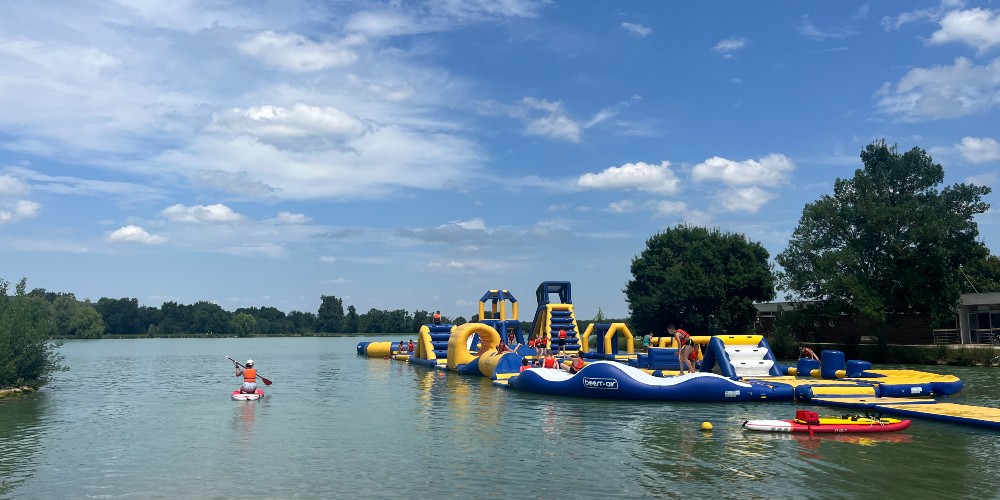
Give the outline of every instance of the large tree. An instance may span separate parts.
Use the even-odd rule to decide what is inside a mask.
[[[747,331],[752,328],[756,314],[754,303],[774,299],[774,279],[767,250],[759,243],[748,240],[744,235],[689,225],[678,225],[648,239],[646,249],[631,261],[632,277],[624,290],[631,314],[631,324],[641,332],[652,331],[661,335],[668,324],[673,323],[692,333],[713,333],[724,330],[734,333]]]
[[[801,299],[821,302],[834,312],[854,315],[884,342],[883,326],[901,313],[923,313],[938,321],[954,317],[963,284],[962,266],[983,261],[990,253],[978,237],[978,228],[973,216],[986,212],[990,207],[981,198],[990,192],[990,187],[958,184],[938,190],[944,179],[944,170],[923,149],[915,148],[903,153],[881,140],[868,145],[861,153],[863,168],[856,170],[853,179],[836,179],[833,196],[826,195],[805,207],[788,247],[776,259],[783,269],[779,276],[781,286]]]

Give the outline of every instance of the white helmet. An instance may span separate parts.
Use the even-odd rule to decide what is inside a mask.
[[[254,363],[255,362],[251,359],[248,359],[246,362],[246,366],[252,366]]]

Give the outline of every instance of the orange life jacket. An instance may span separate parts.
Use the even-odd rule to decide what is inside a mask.
[[[439,322],[441,319],[441,315],[437,313],[436,312],[433,316],[433,320]]]
[[[584,365],[585,363],[583,359],[578,357],[579,358],[575,358],[573,362],[572,367],[575,371],[579,371]]]
[[[544,358],[544,367],[547,368],[555,368],[555,358],[551,357],[552,356],[548,356]]]
[[[520,372],[522,372],[530,368],[530,366],[528,365],[522,365],[520,368]]]
[[[567,334],[565,330],[560,330],[558,335],[560,339],[565,339],[567,338]]]
[[[256,378],[256,368],[245,368],[243,372],[244,380],[246,382],[255,382]]]

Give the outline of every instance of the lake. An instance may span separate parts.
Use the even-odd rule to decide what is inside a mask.
[[[529,498],[764,498],[953,497],[998,498],[1000,483],[996,471],[1000,437],[996,431],[916,419],[906,431],[872,436],[799,437],[743,432],[739,425],[748,418],[793,418],[796,405],[792,402],[709,404],[607,401],[545,397],[497,388],[488,380],[391,361],[357,356],[355,346],[360,341],[391,339],[355,338],[157,339],[67,341],[60,349],[70,370],[58,373],[51,384],[35,395],[0,399],[0,498],[385,498],[404,497]],[[911,368],[958,375],[967,387],[950,401],[1000,407],[1000,369],[921,366]],[[253,357],[259,373],[273,381],[263,401],[233,402],[228,394],[240,384],[227,354],[241,361]],[[830,416],[843,410],[800,406]],[[714,431],[700,431],[702,421],[713,422]]]

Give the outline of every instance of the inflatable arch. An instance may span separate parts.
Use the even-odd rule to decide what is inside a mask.
[[[492,326],[482,323],[468,323],[455,328],[448,341],[447,365],[448,369],[466,374],[480,374],[487,377],[495,378],[503,374],[517,374],[520,370],[521,356],[513,352],[497,353],[496,348],[502,340],[500,334]],[[480,340],[479,351],[482,355],[475,354],[469,351],[470,340],[477,334]]]
[[[602,353],[606,355],[610,355],[617,351],[612,345],[616,333],[621,333],[625,338],[627,343],[626,350],[626,354],[634,354],[634,339],[632,334],[625,323],[611,323],[607,330],[604,334],[602,339],[598,339],[599,344],[603,347]],[[589,352],[589,337],[592,335],[595,328],[594,323],[590,323],[580,340],[582,351]]]

